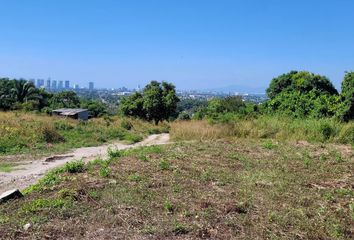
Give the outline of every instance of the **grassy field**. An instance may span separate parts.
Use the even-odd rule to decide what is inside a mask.
[[[306,142],[282,142],[266,139],[241,139],[229,138],[225,139],[200,141],[122,151],[110,151],[111,160],[97,160],[87,165],[80,161],[72,163],[51,172],[37,184],[27,189],[25,198],[16,200],[0,205],[0,236],[4,239],[36,238],[63,239],[110,239],[114,237],[131,239],[354,239],[354,156],[351,146],[328,144],[310,144]],[[23,226],[28,223],[32,224],[28,230],[24,230]]]
[[[124,119],[116,117],[92,119],[87,122],[81,122],[70,119],[64,119],[42,115],[17,112],[0,112],[0,156],[5,155],[23,153],[46,153],[61,152],[69,149],[78,147],[99,145],[112,140],[122,140],[131,143],[140,141],[149,134],[154,133],[164,132],[169,129],[164,125],[157,127],[149,123],[133,119]]]
[[[332,119],[294,119],[282,117],[268,116],[264,115],[257,118],[245,119],[241,119],[226,123],[216,123],[212,124],[205,120],[203,121],[176,121],[171,124],[171,137],[177,140],[209,140],[230,137],[261,139],[274,139],[282,141],[294,141],[305,140],[311,142],[328,142],[354,145],[354,122],[344,123],[339,122]]]

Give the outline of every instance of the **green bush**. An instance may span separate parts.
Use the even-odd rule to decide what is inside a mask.
[[[335,129],[327,122],[323,122],[325,123],[321,123],[319,127],[319,131],[322,135],[324,141],[328,140],[333,136],[335,135]]]
[[[81,160],[77,161],[67,162],[64,167],[64,170],[67,172],[71,173],[75,173],[84,172],[86,168],[85,167],[85,163]]]

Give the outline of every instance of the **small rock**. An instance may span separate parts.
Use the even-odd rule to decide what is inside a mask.
[[[110,184],[114,185],[118,183],[117,182],[116,180],[110,180],[109,183]]]
[[[5,202],[9,200],[23,197],[22,193],[17,189],[12,189],[14,190],[10,190],[5,192],[0,195],[0,203],[1,203]]]
[[[26,232],[31,226],[31,225],[32,224],[28,223],[24,225],[23,228]]]

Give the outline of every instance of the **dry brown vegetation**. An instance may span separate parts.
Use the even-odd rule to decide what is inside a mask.
[[[164,132],[168,131],[168,127],[164,124],[157,127],[153,124],[141,120],[115,117],[97,118],[91,119],[87,122],[82,122],[70,119],[64,119],[57,117],[51,117],[46,115],[42,115],[18,112],[0,112],[0,155],[16,154],[21,153],[26,153],[61,152],[69,149],[78,147],[99,145],[112,140],[123,140],[132,143],[142,140],[146,136],[152,133]]]
[[[83,168],[79,163],[65,168],[71,170],[49,175],[38,185],[29,189],[25,198],[0,205],[0,235],[5,239],[37,238],[60,239],[231,239],[352,239],[354,235],[354,157],[352,149],[340,152],[331,145],[319,144],[314,145],[301,142],[294,144],[267,140],[235,139],[180,143],[162,147],[152,147],[124,152],[111,152],[111,161],[96,161]],[[27,223],[31,223],[29,230],[25,231],[22,226]]]
[[[329,142],[349,144],[354,144],[354,122],[342,123],[329,119],[322,119],[318,120],[312,119],[295,119],[261,116],[262,117],[249,119],[240,119],[225,123],[215,122],[217,123],[212,123],[206,120],[198,121],[176,121],[171,123],[171,128],[170,132],[172,139],[179,140],[213,140],[228,137],[250,138],[257,139],[274,139],[286,141],[290,140],[295,141],[306,140],[312,142]]]

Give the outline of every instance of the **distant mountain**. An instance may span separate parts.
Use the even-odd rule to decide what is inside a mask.
[[[235,93],[235,92],[239,93],[243,93],[260,94],[258,93],[264,94],[267,87],[263,86],[256,86],[258,87],[252,86],[233,85],[228,86],[206,89],[202,91],[208,91],[224,93],[231,93],[229,92]]]

